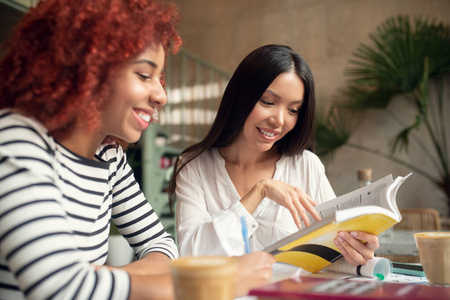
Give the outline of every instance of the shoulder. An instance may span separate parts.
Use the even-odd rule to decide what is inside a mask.
[[[187,162],[180,170],[178,174],[190,180],[194,178],[198,179],[207,177],[212,178],[216,177],[216,171],[221,168],[217,168],[216,166],[221,163],[218,161],[221,157],[217,150],[218,149],[211,149],[203,152],[197,156],[193,153],[187,153],[183,154],[180,158],[180,163],[183,164],[185,160]],[[194,156],[193,160],[191,158]]]
[[[105,162],[110,164],[111,165],[116,165],[116,169],[122,168],[125,167],[127,159],[126,156],[125,152],[121,146],[116,144],[111,144],[107,143],[109,144],[103,144],[98,148],[95,157],[101,162]]]
[[[0,144],[13,146],[17,145],[21,145],[21,147],[36,148],[42,149],[50,153],[54,151],[55,147],[55,143],[52,137],[48,133],[48,131],[44,125],[37,121],[31,118],[15,112],[9,109],[0,110]]]
[[[297,156],[304,158],[302,159],[312,160],[316,162],[320,162],[320,159],[316,154],[309,150],[305,150],[299,155]]]
[[[314,153],[308,150],[304,150],[301,154],[297,155],[289,156],[285,156],[285,158],[286,162],[290,165],[300,165],[306,168],[315,168],[324,169],[324,166],[322,162],[318,156]]]
[[[107,143],[109,144],[103,144],[97,149],[96,154],[97,157],[103,159],[101,160],[107,161],[113,158],[117,158],[119,156],[123,156],[124,152],[121,146],[119,145],[111,144]]]
[[[10,129],[18,129],[16,130],[22,129],[36,132],[42,135],[47,135],[47,129],[39,122],[31,118],[21,114],[13,111],[9,109],[2,109],[0,112],[0,127],[2,131]]]
[[[288,174],[296,174],[300,177],[308,176],[313,177],[320,177],[325,174],[325,167],[318,156],[312,152],[308,150],[304,150],[302,154],[290,156],[283,156],[277,164],[277,168],[280,172]]]
[[[194,152],[189,152],[185,153],[180,156],[180,162],[183,163],[184,161],[188,161],[185,167],[195,168],[193,167],[200,168],[210,166],[216,161],[221,158],[216,148],[212,148],[214,149],[204,151],[198,155],[196,156]],[[195,157],[192,159],[190,158]]]

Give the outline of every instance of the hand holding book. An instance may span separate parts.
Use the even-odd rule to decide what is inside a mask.
[[[342,256],[334,242],[338,232],[345,231],[349,232],[356,231],[361,231],[377,235],[396,224],[402,219],[396,203],[396,194],[400,186],[410,175],[403,177],[397,177],[394,182],[392,175],[387,176],[364,187],[316,206],[322,220],[316,221],[311,215],[309,219],[312,225],[305,227],[273,244],[263,250],[274,255],[278,261],[292,264],[313,273],[317,272],[331,264]]]
[[[368,260],[373,259],[375,250],[378,249],[379,245],[378,237],[376,235],[362,231],[354,231],[348,232],[344,231],[340,231],[334,241],[338,251],[342,254],[347,262],[355,266],[367,264]]]

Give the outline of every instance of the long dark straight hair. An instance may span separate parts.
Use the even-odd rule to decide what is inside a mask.
[[[306,149],[313,149],[314,139],[315,96],[313,75],[305,60],[288,46],[271,44],[258,48],[247,55],[237,68],[225,89],[215,120],[207,136],[200,142],[189,147],[183,151],[176,161],[169,188],[169,201],[171,209],[176,200],[175,190],[176,186],[176,179],[181,169],[202,153],[213,148],[220,148],[228,146],[234,143],[243,129],[246,120],[256,104],[269,86],[280,74],[287,72],[295,72],[304,84],[304,101],[299,112],[298,121],[293,129],[275,144],[280,154],[290,156],[300,154]]]

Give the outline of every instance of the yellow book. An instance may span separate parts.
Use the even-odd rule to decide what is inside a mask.
[[[391,174],[371,184],[339,197],[316,206],[317,210],[323,219],[317,222],[310,216],[311,225],[307,227],[303,226],[296,232],[267,247],[263,251],[273,254],[278,262],[282,262],[292,264],[315,274],[343,256],[333,242],[339,231],[364,231],[377,235],[401,221],[401,216],[396,203],[396,194],[400,186],[412,173],[404,177],[397,177],[394,182]]]

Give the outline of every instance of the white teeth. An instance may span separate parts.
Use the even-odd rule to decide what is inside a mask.
[[[275,133],[272,133],[262,130],[263,129],[259,129],[260,132],[269,137],[271,137],[275,136]]]
[[[141,112],[139,112],[138,115],[140,118],[146,122],[150,122],[151,118],[151,116],[145,113]]]

